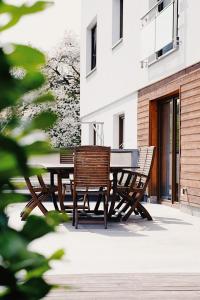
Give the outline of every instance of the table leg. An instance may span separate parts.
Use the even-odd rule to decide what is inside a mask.
[[[117,195],[117,183],[118,171],[114,172],[113,173],[113,194],[111,198],[110,208],[109,209],[108,218],[111,218],[114,211]]]
[[[59,211],[59,210],[56,197],[55,193],[52,193],[52,198],[55,209],[55,210]],[[51,187],[54,187],[54,175],[56,175],[52,172],[50,172],[50,181]]]
[[[61,174],[58,173],[58,178],[57,176],[58,180],[58,197],[60,205],[61,210],[64,211],[65,211],[65,208],[63,198],[63,193],[62,182],[62,178]]]

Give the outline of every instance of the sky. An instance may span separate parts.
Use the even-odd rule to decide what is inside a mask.
[[[12,42],[17,43],[30,44],[41,49],[45,51],[49,51],[53,49],[62,39],[64,35],[65,31],[73,31],[76,35],[80,35],[81,11],[81,0],[52,0],[54,3],[54,5],[43,12],[28,16],[25,17],[15,26],[13,28],[6,31],[1,35],[1,42]],[[28,0],[8,0],[6,1],[12,4],[17,4],[20,2],[28,2]]]

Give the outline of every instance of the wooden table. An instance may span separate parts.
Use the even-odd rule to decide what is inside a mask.
[[[62,205],[62,201],[60,201],[60,200],[62,196],[62,178],[61,174],[65,173],[67,175],[66,176],[73,173],[74,171],[74,165],[72,164],[43,164],[45,165],[41,165],[41,167],[47,170],[50,174],[51,187],[52,186],[54,186],[54,176],[57,175],[58,181],[58,198],[61,205]],[[136,168],[135,167],[115,165],[111,165],[110,167],[110,171],[113,175],[113,196],[112,194],[108,215],[110,219],[114,211],[115,204],[117,199],[117,191],[118,173],[125,169],[133,170]],[[59,210],[57,202],[56,197],[53,198],[54,205],[56,210]],[[61,207],[61,210],[64,210],[64,207]]]

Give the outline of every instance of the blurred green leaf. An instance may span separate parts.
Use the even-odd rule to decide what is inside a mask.
[[[55,228],[56,227],[47,223],[44,217],[40,217],[32,215],[31,217],[30,215],[21,232],[21,233],[28,242],[29,240],[29,242],[33,240],[41,237],[49,233],[54,231]]]
[[[45,154],[56,153],[56,151],[50,147],[49,143],[48,142],[38,141],[36,142],[35,142],[29,145],[26,145],[24,148],[28,156],[37,155],[41,155]]]
[[[48,102],[53,102],[55,100],[53,95],[49,92],[49,93],[43,95],[38,97],[34,102],[36,104],[38,104]]]
[[[8,205],[16,203],[25,202],[26,198],[25,196],[15,193],[9,192],[7,193],[2,193],[0,197],[0,211],[4,210]]]
[[[37,175],[41,175],[46,173],[47,172],[46,169],[42,168],[42,166],[38,166],[40,165],[36,166],[34,164],[34,167],[30,165],[29,166],[29,177]]]
[[[41,66],[45,64],[45,58],[44,54],[40,51],[36,49],[29,46],[24,45],[20,45],[14,44],[13,47],[14,47],[14,51],[12,53],[7,55],[7,58],[11,65],[15,66],[16,67],[22,67],[27,70],[31,70],[40,68]]]
[[[31,155],[48,153],[50,152],[48,144],[44,142],[38,142],[27,145],[27,143],[32,136],[25,136],[34,132],[39,129],[45,130],[51,127],[56,120],[56,115],[48,111],[40,114],[27,124],[27,128],[24,131],[23,122],[17,117],[20,110],[20,106],[29,92],[41,88],[45,82],[45,78],[41,71],[42,66],[45,62],[45,56],[40,51],[28,46],[22,45],[6,44],[0,51],[0,111],[2,118],[0,131],[0,156],[1,160],[0,167],[0,287],[0,299],[5,300],[35,300],[43,298],[49,291],[53,287],[44,281],[42,277],[44,273],[50,269],[50,261],[53,259],[60,259],[64,254],[62,250],[59,250],[47,259],[43,255],[29,251],[29,243],[34,240],[56,230],[56,226],[62,222],[67,221],[67,216],[63,214],[49,213],[46,219],[40,217],[30,216],[20,232],[9,227],[8,218],[6,210],[9,204],[21,202],[25,199],[22,196],[15,193],[16,186],[14,182],[15,177],[29,177],[36,174],[40,174],[45,171],[41,168],[31,168],[27,163]],[[0,0],[0,17],[7,17],[7,24],[0,25],[0,32],[9,28],[14,25],[24,16],[35,12],[42,11],[50,4],[46,1],[37,1],[32,5],[22,5],[17,6],[6,4],[5,1]],[[31,99],[31,104],[38,104],[53,101],[53,96],[49,93],[40,96],[36,99]]]
[[[15,115],[11,115],[9,119],[5,121],[7,122],[6,123],[3,129],[1,130],[0,128],[1,133],[5,133],[7,136],[9,132],[10,135],[12,133],[9,131],[11,131],[17,127],[19,126],[20,122],[19,118]]]
[[[37,2],[31,6],[25,5],[25,4],[21,6],[15,6],[3,3],[4,2],[0,2],[0,14],[5,14],[5,13],[9,14],[10,18],[10,19],[7,24],[3,25],[5,26],[0,26],[0,32],[10,28],[11,27],[17,24],[20,19],[25,15],[26,15],[42,11],[51,5],[52,5],[52,2],[43,1],[39,1]]]
[[[49,261],[54,260],[58,260],[62,259],[65,254],[64,250],[62,249],[58,250],[54,253],[54,254],[50,256]]]
[[[2,151],[7,151],[8,155],[14,155],[17,162],[19,168],[24,175],[28,174],[27,159],[26,153],[25,152],[23,148],[19,146],[17,142],[11,138],[4,136],[0,135],[0,149],[4,150]]]
[[[10,67],[11,67],[9,63],[5,58],[5,55],[2,49],[0,48],[0,94],[0,111],[3,109],[12,105],[15,105],[17,100],[16,97],[16,93],[18,89],[16,80],[13,78],[12,77],[10,73]]]
[[[0,245],[1,252],[1,256],[6,260],[11,260],[21,253],[22,254],[26,248],[26,243],[24,239],[15,231],[10,229],[5,232],[1,232]]]
[[[5,172],[8,170],[12,170],[16,168],[17,168],[17,163],[16,156],[11,152],[11,148],[10,151],[10,153],[5,151],[0,151],[0,156],[2,160],[1,161],[0,168],[0,172],[4,173]],[[0,144],[0,148],[1,150],[1,146]]]
[[[19,271],[24,269],[29,272],[42,267],[48,269],[50,268],[49,263],[49,262],[44,256],[37,253],[28,251],[24,251],[20,256],[20,253],[14,257],[15,258],[11,260],[11,264],[10,268],[14,273],[19,272]]]
[[[42,298],[46,296],[46,294],[48,294],[52,287],[53,286],[48,284],[41,278],[32,278],[20,286],[19,289],[24,295],[28,296],[27,299],[33,300],[37,300]],[[30,296],[31,294],[31,298]]]
[[[40,88],[45,82],[45,78],[43,74],[41,72],[37,71],[30,71],[32,72],[28,72],[23,79],[18,81],[19,87],[20,87],[24,94],[30,91]]]
[[[49,111],[45,111],[40,113],[32,120],[32,122],[30,128],[31,130],[40,129],[46,130],[50,128],[56,121],[57,119],[57,115],[54,113]]]
[[[16,285],[16,281],[15,277],[12,272],[8,269],[7,269],[2,266],[0,266],[0,286],[10,285],[14,286]]]
[[[32,270],[27,272],[26,276],[26,280],[28,280],[32,278],[35,278],[40,277],[49,270],[51,269],[49,265],[47,264],[45,264],[37,268],[35,268]]]
[[[51,226],[57,226],[62,223],[67,222],[69,219],[68,215],[65,213],[60,213],[55,211],[51,211],[47,213],[46,218],[47,223]]]
[[[1,212],[0,210],[0,233],[5,230],[7,230],[8,222],[8,218],[6,214],[4,213],[6,212]],[[1,253],[1,249],[0,251]]]

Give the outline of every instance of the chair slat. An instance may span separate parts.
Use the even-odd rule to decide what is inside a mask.
[[[64,148],[66,149],[61,149],[60,152],[60,163],[63,164],[73,164],[74,150],[74,148]]]

